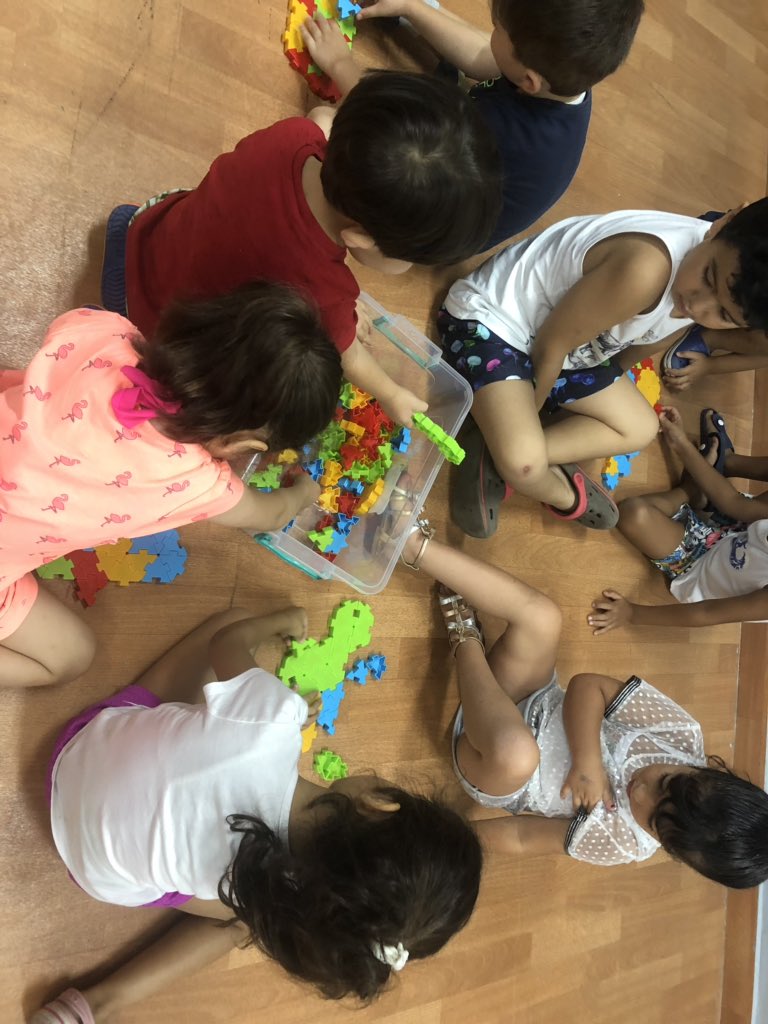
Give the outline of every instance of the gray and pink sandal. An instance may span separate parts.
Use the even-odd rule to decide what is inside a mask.
[[[543,506],[558,519],[578,522],[590,529],[605,530],[615,527],[619,518],[619,510],[610,493],[589,477],[578,464],[564,464],[559,467],[566,476],[572,487],[577,499],[575,508],[567,512],[542,502]]]
[[[95,1024],[95,1019],[89,1005],[81,992],[73,988],[68,988],[55,999],[48,1003],[34,1014],[31,1018],[29,1024]]]

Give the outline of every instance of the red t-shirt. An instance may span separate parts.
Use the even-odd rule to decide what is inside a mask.
[[[163,308],[175,298],[206,298],[224,294],[245,283],[260,278],[293,286],[311,296],[319,307],[325,327],[340,352],[348,348],[356,336],[355,302],[359,294],[357,282],[345,263],[346,249],[331,240],[311,213],[302,188],[302,170],[307,158],[323,159],[327,142],[320,128],[307,118],[293,117],[247,136],[230,152],[217,157],[197,189],[173,194],[136,218],[128,231],[126,262],[127,301],[130,319],[144,335],[151,338]]]

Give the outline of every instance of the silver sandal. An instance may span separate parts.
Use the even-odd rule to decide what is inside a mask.
[[[414,523],[411,533],[418,531],[422,534],[421,544],[418,551],[412,562],[407,561],[404,554],[401,554],[401,561],[407,566],[415,571],[419,571],[422,560],[429,542],[435,534],[435,530],[431,525],[423,507],[418,514]]]
[[[477,641],[485,654],[485,642],[481,624],[475,609],[468,605],[464,598],[458,594],[441,584],[438,588],[438,603],[448,635],[451,651],[454,656],[459,645],[469,640]]]

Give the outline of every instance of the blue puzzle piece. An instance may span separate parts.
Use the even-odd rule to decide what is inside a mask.
[[[142,552],[159,555],[171,551],[177,551],[180,547],[180,536],[178,530],[174,529],[134,539],[129,550],[129,554],[138,554]]]
[[[387,669],[386,658],[382,655],[370,655],[367,660],[367,666],[375,680],[380,680]]]
[[[391,441],[393,448],[397,451],[403,453],[407,451],[411,442],[411,433],[410,429],[406,427],[402,427],[393,437]]]
[[[312,462],[305,464],[303,468],[311,476],[313,480],[317,481],[324,473],[324,467],[321,459],[317,459]]]
[[[339,19],[343,20],[347,18],[358,14],[362,9],[360,5],[352,0],[338,0],[338,13]]]
[[[348,535],[353,527],[359,522],[360,518],[359,516],[348,516],[343,513],[338,513],[336,524],[336,529],[341,533]]]
[[[340,531],[333,531],[332,540],[324,550],[326,553],[339,554],[342,550],[348,546],[348,542],[345,533]]]
[[[368,667],[366,661],[361,659],[354,663],[353,668],[347,671],[346,678],[355,682],[361,685],[367,685]]]
[[[142,582],[152,582],[169,583],[184,573],[187,556],[187,551],[181,547],[173,551],[165,551],[158,555],[153,563],[148,564]]]
[[[353,480],[347,477],[341,477],[338,482],[341,489],[360,497],[364,490],[364,484],[358,480]]]
[[[335,735],[335,722],[338,716],[341,701],[345,696],[343,681],[332,689],[325,690],[322,694],[322,709],[317,719],[317,723],[330,735]]]

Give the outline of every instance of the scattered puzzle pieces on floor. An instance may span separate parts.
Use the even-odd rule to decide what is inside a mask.
[[[345,678],[361,685],[366,685],[369,671],[366,659],[360,659],[354,663],[354,666],[348,670]]]
[[[643,396],[653,407],[658,415],[662,410],[661,399],[661,381],[654,367],[653,359],[649,357],[635,363],[626,373]],[[631,473],[631,462],[640,452],[635,452],[624,455],[613,456],[606,459],[601,470],[601,475],[604,486],[610,491],[614,491],[617,487],[620,480],[628,477]]]
[[[348,777],[349,773],[348,766],[341,756],[326,748],[315,754],[313,761],[313,767],[315,772],[324,780],[330,782]]]
[[[449,462],[458,465],[463,461],[466,453],[456,440],[448,434],[424,413],[416,412],[413,416],[413,423],[440,451]]]
[[[36,571],[41,578],[48,579],[58,577],[74,581],[76,597],[88,607],[94,603],[96,594],[110,581],[125,586],[135,582],[151,582],[170,583],[184,572],[188,555],[186,549],[181,546],[178,530],[169,530],[141,538],[120,540],[115,544],[102,545],[92,549],[71,552],[68,556],[43,565]]]
[[[387,669],[386,657],[384,655],[376,654],[374,655],[370,655],[367,660],[367,666],[375,680],[380,680],[386,671]]]

